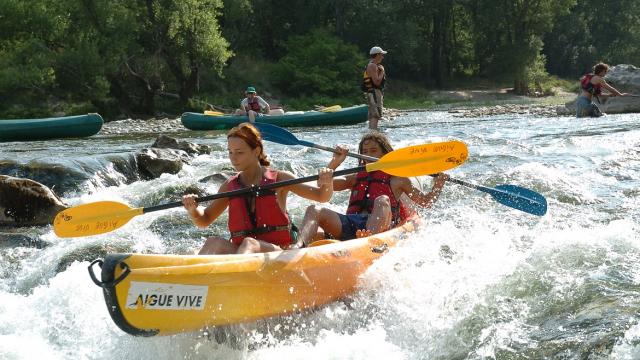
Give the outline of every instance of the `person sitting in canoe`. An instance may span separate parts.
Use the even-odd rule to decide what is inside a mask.
[[[269,190],[262,190],[257,193],[215,199],[205,208],[197,206],[197,195],[190,194],[183,197],[182,202],[193,221],[199,228],[205,228],[214,221],[228,208],[228,226],[231,236],[230,240],[214,236],[207,239],[199,254],[221,254],[266,252],[289,248],[296,240],[286,208],[287,195],[290,191],[302,197],[319,202],[328,202],[333,194],[332,169],[324,168],[319,170],[318,185],[296,184]],[[286,171],[279,171],[269,167],[270,163],[264,151],[261,135],[255,127],[248,123],[244,123],[228,131],[227,138],[229,159],[238,173],[223,183],[217,193],[222,193],[247,187],[263,185],[293,179],[294,175]]]
[[[436,177],[431,191],[425,194],[414,186],[409,178],[388,175],[382,171],[364,172],[333,179],[333,187],[334,191],[351,190],[348,208],[346,214],[340,214],[328,208],[312,205],[307,208],[298,239],[298,245],[305,246],[316,239],[319,226],[327,236],[340,240],[346,240],[369,235],[385,231],[407,219],[412,213],[411,209],[399,199],[404,193],[417,205],[428,208],[437,200],[445,183],[448,179],[448,175],[441,173]],[[359,154],[379,158],[393,150],[387,137],[380,132],[372,131],[364,136],[359,144]],[[327,167],[334,170],[345,160],[348,150],[344,147],[338,146],[337,151]]]
[[[246,97],[242,100],[240,105],[241,109],[236,109],[236,115],[246,115],[251,123],[255,122],[255,118],[264,114],[269,114],[270,110],[270,106],[262,97],[258,96],[255,87],[249,86],[244,93]]]

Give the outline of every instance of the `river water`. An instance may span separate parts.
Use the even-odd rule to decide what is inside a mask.
[[[0,358],[5,359],[392,359],[640,359],[640,116],[635,114],[612,115],[596,119],[552,118],[529,115],[510,115],[462,119],[445,112],[415,112],[380,124],[396,147],[456,139],[469,145],[469,161],[448,173],[453,177],[487,186],[510,183],[532,189],[547,197],[549,209],[545,217],[536,217],[499,204],[486,194],[454,184],[447,185],[437,205],[423,213],[427,226],[376,262],[361,279],[360,290],[349,299],[309,313],[228,328],[217,337],[201,333],[152,338],[131,337],[115,326],[106,309],[101,290],[91,282],[87,272],[88,262],[109,252],[194,253],[206,235],[225,232],[226,215],[206,230],[196,230],[182,208],[141,215],[114,232],[92,237],[65,239],[56,237],[51,227],[0,229]],[[140,124],[135,122],[107,123],[99,135],[86,139],[1,144],[0,173],[31,178],[52,187],[69,205],[112,199],[138,208],[178,200],[182,191],[193,184],[212,194],[220,183],[198,181],[208,175],[233,171],[226,157],[226,137],[220,132],[189,132],[170,120]],[[135,171],[134,152],[151,145],[159,133],[213,147],[213,153],[195,158],[180,173],[142,181]],[[316,168],[327,163],[331,155],[320,150],[266,143],[266,148],[276,168],[290,170],[298,176],[314,174]],[[299,139],[330,146],[342,144],[356,145],[366,125],[291,129]],[[288,208],[298,223],[309,202],[291,195]],[[348,193],[335,194],[329,206],[344,211]],[[430,177],[418,179],[427,189],[431,184]],[[347,160],[344,166],[356,166],[355,160]]]

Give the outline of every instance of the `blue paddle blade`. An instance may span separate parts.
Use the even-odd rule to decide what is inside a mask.
[[[253,124],[260,132],[262,136],[263,140],[269,141],[285,145],[298,145],[301,143],[293,134],[286,130],[274,125],[263,123],[257,122]]]
[[[545,215],[547,211],[547,202],[544,196],[534,191],[514,185],[499,185],[487,192],[498,202],[505,205],[534,215],[541,216]]]

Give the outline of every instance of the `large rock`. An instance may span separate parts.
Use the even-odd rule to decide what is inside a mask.
[[[7,226],[25,226],[44,225],[51,224],[57,213],[69,207],[61,201],[53,191],[41,183],[28,179],[0,175],[0,225]]]
[[[620,91],[635,94],[640,94],[640,69],[632,65],[625,64],[622,64],[611,67],[605,78],[608,83]]]
[[[145,177],[150,179],[159,177],[162,173],[176,174],[182,169],[183,163],[188,161],[189,157],[187,153],[181,150],[154,148],[147,148],[136,153],[136,159],[140,173]]]
[[[184,163],[188,162],[192,156],[211,153],[211,147],[207,145],[196,144],[183,141],[178,141],[175,139],[161,134],[152,145],[152,147],[138,151],[135,155],[139,171],[143,177],[150,179],[159,177],[162,173],[177,174],[182,168]]]
[[[165,135],[160,135],[152,145],[153,148],[167,148],[180,150],[184,151],[190,155],[194,155],[211,154],[211,147],[207,145],[200,144],[196,144],[184,141],[178,141],[177,139],[169,137]]]

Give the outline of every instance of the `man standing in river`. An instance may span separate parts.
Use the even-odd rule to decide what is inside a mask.
[[[386,81],[385,69],[381,63],[387,51],[384,51],[380,46],[375,46],[370,49],[370,56],[371,58],[364,71],[361,88],[364,93],[365,91],[368,107],[368,115],[369,129],[378,130],[378,123],[382,115],[384,86]]]

